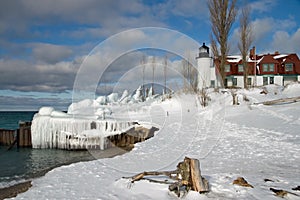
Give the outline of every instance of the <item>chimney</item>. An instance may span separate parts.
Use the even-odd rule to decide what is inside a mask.
[[[251,50],[250,48],[250,56],[249,54],[250,59],[253,59],[251,60],[255,59],[255,54],[256,54],[255,50],[255,46],[253,46]]]

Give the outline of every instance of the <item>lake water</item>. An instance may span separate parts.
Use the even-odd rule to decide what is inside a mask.
[[[34,178],[43,175],[48,171],[56,167],[63,165],[81,161],[86,161],[96,159],[90,153],[89,151],[70,151],[50,149],[42,149],[20,148],[19,149],[15,147],[8,151],[8,146],[0,146],[0,188],[6,187],[17,183],[24,180]],[[0,128],[9,129],[17,129],[18,127],[19,121],[32,121],[33,116],[36,112],[17,112],[0,112]]]

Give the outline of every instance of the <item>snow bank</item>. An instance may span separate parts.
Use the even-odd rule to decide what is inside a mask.
[[[288,96],[289,97],[295,97],[300,96],[300,84],[298,83],[292,83],[290,84],[289,84],[284,88],[283,93],[284,94]]]
[[[300,138],[299,134],[300,126],[300,102],[296,103],[277,106],[252,106],[251,109],[246,105],[233,106],[226,102],[225,107],[223,100],[231,102],[231,95],[227,93],[221,93],[210,94],[211,100],[207,108],[198,107],[191,97],[183,95],[155,105],[161,107],[163,111],[168,111],[169,115],[163,115],[159,112],[153,112],[151,116],[154,121],[162,122],[163,126],[158,134],[150,140],[136,145],[134,149],[128,153],[117,157],[73,164],[54,169],[41,178],[33,180],[33,186],[26,192],[18,195],[16,199],[145,199],[177,199],[168,192],[168,185],[153,183],[144,180],[131,183],[129,179],[120,178],[131,176],[142,171],[160,171],[176,169],[177,162],[187,156],[199,159],[201,164],[201,173],[210,183],[211,191],[206,194],[190,192],[182,199],[279,199],[270,191],[270,187],[287,190],[300,195],[300,191],[290,191],[299,184],[300,164]],[[269,96],[260,94],[261,88],[242,92],[252,101],[256,101],[258,97],[260,101],[269,100]],[[243,177],[255,188],[245,188],[231,184],[239,176]],[[82,132],[81,136],[96,136],[99,132],[93,130]],[[39,120],[45,120],[45,126],[51,120],[49,116],[40,116]],[[130,109],[143,109],[134,104]],[[144,121],[144,115],[135,115],[136,119],[142,118]],[[55,124],[58,126],[65,119],[61,119]],[[295,94],[298,86],[293,86]],[[155,106],[148,103],[144,106]],[[280,99],[283,94],[276,95]],[[267,182],[263,179],[273,180]],[[289,92],[293,93],[291,87]]]

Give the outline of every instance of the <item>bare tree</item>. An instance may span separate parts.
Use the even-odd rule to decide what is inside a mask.
[[[228,40],[230,30],[235,20],[237,12],[236,7],[236,0],[232,0],[230,6],[229,3],[230,0],[208,0],[208,6],[210,14],[210,18],[212,30],[213,35],[211,35],[211,44],[213,44],[214,45],[212,49],[215,57],[216,57],[221,60],[220,61],[219,69],[223,82],[224,82],[226,77],[225,74],[225,67],[226,57],[229,49]],[[217,41],[220,46],[220,51],[219,50],[218,51],[216,47]]]
[[[152,92],[151,90],[152,94],[153,96],[154,94],[154,76],[156,64],[156,60],[154,55],[152,58]]]
[[[183,88],[184,92],[187,92],[188,90],[188,83],[189,83],[188,79],[189,75],[188,66],[188,61],[184,59],[180,62],[182,62],[182,73],[181,71],[183,78]]]
[[[243,70],[244,84],[244,88],[248,89],[248,81],[249,69],[247,59],[247,55],[251,45],[253,39],[252,34],[252,30],[250,24],[250,6],[248,5],[244,7],[243,6],[240,20],[240,36],[239,40],[238,47],[240,51],[242,56]]]
[[[198,72],[196,68],[192,65],[190,61],[192,60],[192,58],[190,52],[187,52],[186,56],[187,60],[185,59],[182,60],[182,73],[184,81],[184,90],[187,92],[197,92],[198,80]]]
[[[166,85],[167,79],[167,69],[168,59],[167,54],[164,58],[164,95],[168,94],[167,93],[167,85],[166,87],[167,83]]]
[[[146,97],[145,92],[145,86],[144,88],[145,80],[145,73],[146,59],[145,55],[144,54],[141,61],[142,69],[142,82],[143,80],[142,85],[142,90],[143,102],[145,99],[145,95]]]

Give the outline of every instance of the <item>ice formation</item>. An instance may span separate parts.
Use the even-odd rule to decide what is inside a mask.
[[[52,107],[42,107],[34,117],[31,128],[32,138],[32,144],[33,148],[48,148],[71,149],[76,149],[95,148],[106,149],[108,141],[106,137],[123,133],[132,128],[135,121],[127,119],[120,119],[116,120],[112,118],[112,112],[111,107],[115,105],[121,105],[129,103],[137,103],[143,101],[142,87],[140,86],[136,91],[134,95],[131,97],[126,89],[119,100],[117,93],[113,93],[107,96],[100,96],[95,100],[89,99],[85,99],[81,101],[72,103],[68,108],[67,113],[57,111]]]
[[[89,148],[100,149],[104,150],[107,146],[108,141],[106,139],[107,136],[119,134],[126,131],[128,129],[134,124],[132,122],[109,120],[78,119],[70,117],[52,117],[52,115],[46,116],[37,114],[34,118],[32,122],[31,130],[32,134],[32,148],[47,148],[70,149],[84,149]]]

